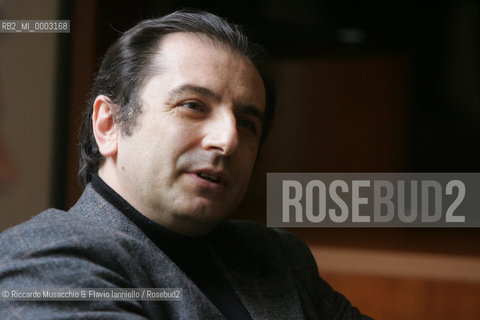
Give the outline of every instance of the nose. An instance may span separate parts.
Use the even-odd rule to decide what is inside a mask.
[[[229,113],[218,115],[205,123],[205,132],[206,132],[202,141],[203,147],[208,150],[215,150],[223,155],[228,156],[234,153],[238,145],[239,139],[235,115]]]

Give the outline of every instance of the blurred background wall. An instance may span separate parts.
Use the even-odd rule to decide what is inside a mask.
[[[58,34],[13,34],[1,33],[0,38],[0,139],[4,157],[8,157],[8,169],[11,174],[4,173],[5,180],[0,181],[0,226],[2,230],[25,220],[34,214],[51,206],[51,184],[53,173],[54,142],[56,82],[57,54]],[[0,1],[0,19],[52,19],[58,16],[58,0],[39,1],[21,1]]]
[[[273,129],[265,144],[247,196],[233,217],[265,222],[265,172],[478,172],[480,164],[480,59],[479,55],[480,41],[479,5],[477,1],[394,1],[302,0],[278,1],[264,0],[233,2],[211,0],[197,1],[124,1],[102,0],[64,1],[4,0],[0,2],[0,13],[3,19],[71,19],[71,34],[0,34],[0,139],[8,159],[8,182],[1,183],[0,228],[5,229],[50,206],[67,209],[76,201],[82,189],[76,183],[77,157],[77,134],[80,118],[98,62],[110,43],[139,20],[165,14],[181,7],[193,7],[212,11],[244,26],[253,39],[267,46],[279,80],[278,97],[279,105]],[[480,319],[480,235],[477,229],[333,229],[291,229],[309,245],[317,261],[321,275],[363,311],[379,319]]]

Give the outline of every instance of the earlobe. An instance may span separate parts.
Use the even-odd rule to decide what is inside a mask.
[[[99,95],[95,100],[93,107],[93,113],[92,117],[93,131],[100,152],[105,158],[114,156],[117,154],[118,146],[118,134],[113,115],[113,109],[115,106],[111,100],[107,96]]]

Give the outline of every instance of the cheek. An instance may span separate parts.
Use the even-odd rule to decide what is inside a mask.
[[[162,126],[161,130],[161,139],[169,139],[168,143],[176,147],[181,147],[181,145],[186,145],[190,144],[199,139],[201,131],[201,126],[197,123],[188,121],[184,119],[176,117],[169,117],[167,122],[163,122],[157,126]]]
[[[172,117],[166,117],[164,116],[154,123],[150,124],[149,128],[145,133],[145,139],[149,141],[149,147],[151,148],[151,152],[157,154],[163,154],[167,155],[170,154],[176,150],[181,149],[184,145],[189,143],[194,135],[194,131],[191,126],[187,126],[182,122]]]

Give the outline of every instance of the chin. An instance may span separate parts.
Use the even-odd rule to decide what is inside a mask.
[[[177,217],[183,217],[183,219],[188,220],[202,224],[213,224],[215,225],[224,220],[231,214],[233,210],[229,210],[223,206],[212,206],[210,202],[210,205],[202,204],[197,204],[190,208],[186,208],[181,212],[177,212]]]

